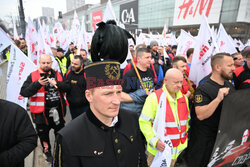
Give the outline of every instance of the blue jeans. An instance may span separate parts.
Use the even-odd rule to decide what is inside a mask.
[[[89,107],[89,105],[78,107],[71,106],[69,105],[71,116],[73,121],[73,119],[74,119],[83,113],[86,112]]]

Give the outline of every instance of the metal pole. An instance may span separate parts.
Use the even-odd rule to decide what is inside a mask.
[[[24,38],[25,36],[26,29],[25,22],[25,17],[24,13],[23,4],[22,0],[19,0],[19,6],[20,4],[19,8],[19,12],[20,20],[21,29],[23,36]]]

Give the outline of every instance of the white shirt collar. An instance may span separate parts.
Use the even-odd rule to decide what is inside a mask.
[[[115,126],[115,125],[118,121],[118,116],[115,116],[112,122],[109,127],[111,127]]]

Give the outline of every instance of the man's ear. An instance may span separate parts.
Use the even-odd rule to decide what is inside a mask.
[[[221,67],[219,64],[215,64],[214,67],[214,68],[216,71],[220,71]]]
[[[92,96],[93,92],[92,94],[91,90],[86,90],[85,92],[85,96],[89,103],[91,103],[93,100],[93,94]]]

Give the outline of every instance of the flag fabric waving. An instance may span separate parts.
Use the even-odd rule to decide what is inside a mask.
[[[250,165],[250,140],[249,136],[250,126],[250,113],[249,115],[250,107],[250,103],[246,102],[250,99],[250,89],[241,89],[243,90],[238,90],[232,93],[225,97],[223,101],[223,105],[221,113],[220,121],[217,135],[216,140],[213,151],[211,155],[210,164],[209,162],[208,167],[232,166],[236,166],[244,164]]]
[[[13,43],[13,42],[8,36],[2,29],[1,27],[0,29],[0,52],[1,52]]]
[[[217,40],[217,44],[219,48],[219,52],[224,52],[232,54],[237,52],[237,51],[234,44],[232,42],[224,28],[222,24],[220,24],[218,32]]]
[[[35,70],[36,70],[36,66],[35,65],[20,49],[13,45],[11,45],[10,55],[9,59],[7,75],[7,87],[6,91],[7,95],[6,99],[20,105],[21,106],[26,109],[27,103],[27,98],[25,98],[20,95],[20,91],[24,81],[26,80],[29,74]]]
[[[207,20],[205,16],[203,16],[199,31],[197,38],[197,41],[200,41],[195,43],[191,69],[190,70],[189,77],[197,86],[199,85],[199,81],[206,76],[212,71],[211,68],[210,61],[211,63],[211,56],[215,55],[219,51],[216,42],[215,38],[212,33],[208,24]]]
[[[179,41],[177,49],[176,54],[177,55],[181,54],[186,56],[186,53],[188,49],[194,47],[195,40],[193,36],[187,33],[186,31],[182,30],[181,29],[181,33],[179,37]]]

